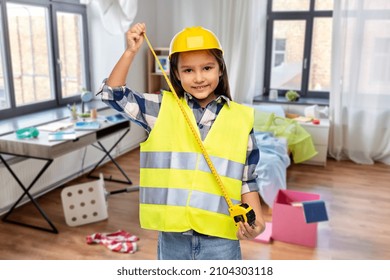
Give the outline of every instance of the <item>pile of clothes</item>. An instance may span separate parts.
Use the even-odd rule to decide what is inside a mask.
[[[135,242],[139,240],[138,237],[127,232],[122,230],[117,231],[112,233],[95,233],[86,237],[86,241],[88,245],[96,244],[100,244],[115,252],[126,253],[133,253],[137,251],[137,243]]]

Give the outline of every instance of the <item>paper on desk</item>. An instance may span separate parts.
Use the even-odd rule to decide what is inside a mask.
[[[53,132],[65,129],[73,126],[73,123],[71,122],[52,122],[54,123],[49,123],[38,127],[38,130],[44,131],[48,131]]]
[[[49,133],[48,138],[49,141],[58,141],[69,140],[73,140],[77,139],[75,131],[57,131],[59,132],[55,132]]]

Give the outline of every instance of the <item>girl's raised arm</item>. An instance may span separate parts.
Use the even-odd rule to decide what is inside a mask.
[[[143,33],[146,32],[146,27],[144,23],[137,23],[130,28],[126,33],[127,45],[126,49],[114,67],[111,73],[106,82],[107,86],[114,87],[122,86],[126,84],[126,78],[131,65],[135,56],[139,50],[144,40]]]

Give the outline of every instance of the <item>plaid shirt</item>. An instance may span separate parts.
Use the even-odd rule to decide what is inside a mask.
[[[113,88],[106,85],[104,81],[98,94],[101,94],[102,101],[114,109],[125,114],[133,121],[144,128],[148,133],[152,130],[157,119],[161,104],[162,98],[162,94],[138,93],[133,91],[125,86]],[[185,94],[185,98],[195,117],[201,136],[202,140],[204,140],[212,126],[225,102],[229,105],[230,100],[224,96],[220,96],[203,108],[196,102],[190,94]],[[242,181],[242,194],[254,191],[260,191],[256,182],[257,176],[255,169],[260,157],[253,131],[253,128],[248,138],[247,153],[246,161]]]

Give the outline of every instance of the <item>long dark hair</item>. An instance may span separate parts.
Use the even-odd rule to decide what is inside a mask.
[[[219,81],[218,85],[214,92],[216,96],[223,95],[227,97],[232,100],[230,92],[230,88],[229,84],[227,71],[225,62],[224,60],[222,51],[215,49],[206,50],[215,57],[218,63],[220,70],[222,74]],[[178,71],[178,67],[179,53],[173,53],[170,58],[170,80],[174,89],[179,97],[183,97],[185,92],[182,86],[180,81],[176,75]]]

